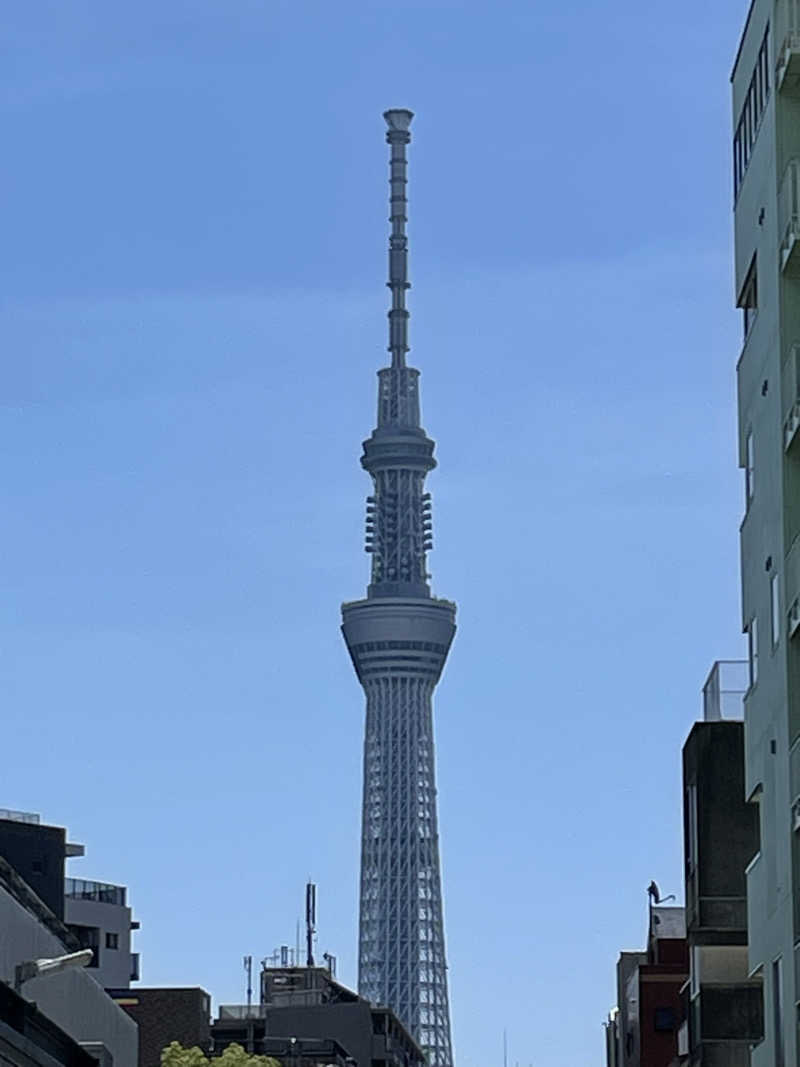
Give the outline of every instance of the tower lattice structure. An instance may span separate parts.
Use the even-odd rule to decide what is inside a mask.
[[[406,150],[412,113],[404,109],[385,112],[390,156],[389,339],[390,365],[378,371],[377,427],[363,445],[362,465],[372,478],[373,492],[367,499],[366,551],[371,554],[371,579],[365,599],[343,605],[343,634],[366,699],[359,938],[359,991],[371,1001],[391,1007],[426,1052],[431,1067],[452,1067],[452,1058],[437,820],[432,699],[455,632],[455,604],[431,596],[425,555],[432,548],[431,501],[424,484],[427,473],[435,467],[434,443],[420,426],[419,372],[405,363],[408,349]]]

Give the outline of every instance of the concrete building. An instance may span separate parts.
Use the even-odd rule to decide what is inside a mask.
[[[126,901],[127,891],[125,887],[85,879],[66,878],[64,889],[64,920],[82,947],[92,948],[94,954],[91,966],[97,981],[106,989],[126,989],[131,982],[139,979],[139,954],[132,951],[131,932],[140,926],[134,919]]]
[[[362,465],[372,478],[374,494],[367,498],[366,550],[373,557],[367,598],[342,605],[343,634],[366,699],[359,936],[359,992],[370,1001],[390,1007],[424,1049],[431,1067],[451,1067],[452,1057],[438,835],[432,707],[432,698],[455,632],[455,604],[431,596],[425,555],[432,548],[430,498],[424,486],[427,473],[435,467],[434,444],[421,427],[417,370],[406,365],[408,347],[406,201],[406,154],[412,113],[403,109],[385,112],[390,148],[391,227],[388,283],[392,296],[389,323],[390,366],[379,370],[377,427],[363,446]]]
[[[800,526],[800,208],[800,8],[796,0],[753,0],[732,71],[733,113],[733,184],[735,231],[735,287],[743,319],[743,343],[738,365],[739,457],[744,473],[744,515],[741,528],[742,625],[748,636],[750,682],[745,701],[745,777],[747,798],[759,807],[760,845],[747,870],[749,974],[762,980],[764,989],[764,1040],[752,1050],[753,1067],[798,1067],[797,1005],[800,932]]]
[[[606,1043],[606,1067],[620,1067],[621,1063],[620,1040],[620,1014],[618,1008],[614,1008],[609,1014],[607,1021],[604,1024]]]
[[[0,982],[0,1067],[98,1067],[99,1060],[86,1048],[76,1042],[57,1026],[33,1004],[16,993],[5,983]]]
[[[683,1017],[682,990],[688,976],[688,964],[684,912],[683,908],[651,905],[649,909],[648,943],[645,951],[622,952],[617,965],[617,1008],[606,1025],[606,1067],[671,1067],[678,1054],[678,1033]]]
[[[312,1042],[333,1042],[336,1049],[343,1050],[349,1063],[356,1067],[426,1067],[422,1050],[390,1009],[373,1005],[335,980],[326,969],[314,967],[264,967],[261,976],[261,1004],[249,1006],[220,1006],[218,1019],[212,1025],[212,1050],[217,1054],[234,1041],[252,1052],[273,1055],[282,1060],[280,1041],[294,1038],[306,1043],[306,1052],[313,1057],[321,1051]],[[291,1046],[285,1048],[294,1055]]]
[[[65,877],[66,859],[85,856],[85,846],[68,843],[64,828],[42,824],[38,814],[0,809],[0,853],[57,918],[65,922],[81,948],[92,948],[93,956],[90,966],[96,980],[105,988],[127,988],[131,981],[139,979],[139,955],[132,951],[131,933],[140,926],[133,918],[126,900],[127,888],[106,883]]]
[[[135,1024],[113,1001],[95,980],[88,969],[72,968],[59,973],[35,977],[20,986],[22,997],[36,1004],[40,1012],[72,1039],[90,1050],[101,1059],[103,1067],[137,1067],[137,1034]],[[0,856],[0,981],[14,986],[18,965],[35,960],[61,957],[78,949],[78,944],[64,924],[19,875],[5,859]]]
[[[68,857],[84,856],[84,846],[67,843],[65,828],[42,825],[39,814],[0,809],[0,853],[26,883],[59,919],[64,920],[64,896],[65,862]]]
[[[747,1067],[750,1063],[750,1047],[764,1036],[761,976],[750,977],[747,956],[746,868],[758,850],[758,812],[745,798],[744,771],[744,729],[741,700],[747,686],[746,663],[716,662],[704,687],[704,720],[694,725],[683,748],[683,793],[686,926],[691,976],[686,991],[685,1019],[678,1039],[681,1062],[692,1067]]]

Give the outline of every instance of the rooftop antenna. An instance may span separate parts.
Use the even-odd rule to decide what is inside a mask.
[[[307,954],[306,967],[315,967],[313,955],[313,937],[316,932],[316,884],[308,882],[306,886],[306,932]]]
[[[647,892],[650,899],[650,903],[651,907],[657,905],[663,904],[667,901],[676,899],[675,894],[670,894],[666,897],[662,897],[657,883],[652,879],[651,882],[647,888]]]
[[[246,993],[248,1009],[252,1006],[252,973],[253,959],[252,955],[246,955],[243,959],[244,967],[247,977],[247,984]]]
[[[503,1067],[508,1067],[507,1060],[507,1031],[504,1027],[503,1036]]]

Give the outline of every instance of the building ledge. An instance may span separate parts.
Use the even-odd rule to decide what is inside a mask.
[[[775,85],[778,92],[782,92],[788,95],[800,95],[800,32],[791,29],[786,35],[779,50],[775,73]]]

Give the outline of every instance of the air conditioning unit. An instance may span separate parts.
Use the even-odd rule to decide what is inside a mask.
[[[794,833],[800,831],[800,796],[794,800],[792,807],[792,829]]]
[[[793,637],[800,626],[800,598],[795,598],[788,612],[787,629],[789,637]]]

